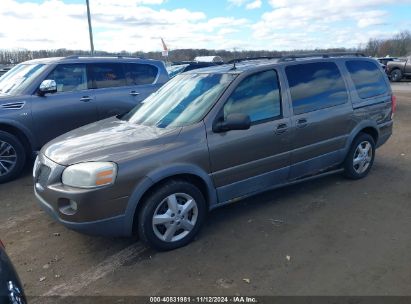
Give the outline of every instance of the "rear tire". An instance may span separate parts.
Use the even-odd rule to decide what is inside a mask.
[[[191,242],[199,231],[205,219],[207,211],[207,206],[204,197],[199,189],[189,182],[182,180],[171,180],[157,188],[144,200],[143,205],[138,215],[138,232],[141,240],[155,249],[163,251],[175,249],[186,245]]]
[[[375,143],[373,138],[371,135],[364,133],[360,133],[354,140],[343,164],[344,172],[344,176],[350,179],[360,179],[365,177],[370,171],[374,161],[375,155]]]
[[[24,147],[17,137],[7,132],[0,131],[0,184],[7,182],[12,180],[20,175],[23,169],[26,162],[26,153]]]
[[[401,80],[403,76],[401,70],[397,69],[394,69],[390,74],[390,78],[392,82],[397,82],[401,81]]]

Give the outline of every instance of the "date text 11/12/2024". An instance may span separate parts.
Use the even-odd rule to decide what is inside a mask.
[[[241,296],[234,296],[230,297],[224,296],[167,296],[163,297],[159,296],[160,297],[150,297],[150,303],[256,303],[258,302],[255,297]]]

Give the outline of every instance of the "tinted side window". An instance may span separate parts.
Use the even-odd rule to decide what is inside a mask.
[[[280,92],[277,74],[275,71],[271,70],[252,75],[243,80],[237,87],[224,106],[224,117],[226,118],[229,114],[238,113],[249,115],[251,122],[256,122],[277,117],[281,115],[281,101]]]
[[[125,73],[127,85],[139,85],[150,84],[154,83],[158,73],[158,71],[157,67],[147,64],[125,64]]]
[[[348,100],[348,96],[345,84],[338,68],[336,64],[332,62],[319,62],[315,63],[311,63],[294,65],[286,67],[286,73],[290,89],[294,114],[299,114],[313,111],[346,103]]]
[[[348,70],[353,81],[357,91],[360,98],[367,98],[379,95],[386,93],[388,89],[382,74],[375,63],[367,61],[358,60],[352,61],[346,61],[346,66]]]
[[[107,88],[114,87],[125,86],[126,84],[123,68],[122,64],[116,63],[98,63],[96,64],[92,64],[91,68],[93,81],[93,87],[98,88],[96,89],[103,88]]]
[[[58,65],[47,77],[46,79],[55,80],[57,85],[57,92],[66,92],[83,90],[87,90],[87,73],[86,68],[84,64],[68,64],[66,65]]]

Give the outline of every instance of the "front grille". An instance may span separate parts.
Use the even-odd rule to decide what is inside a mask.
[[[46,185],[51,172],[51,168],[45,165],[41,164],[37,174],[36,182],[43,186],[45,186]]]

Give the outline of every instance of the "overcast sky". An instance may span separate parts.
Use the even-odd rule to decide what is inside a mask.
[[[337,47],[355,47],[371,38],[383,38],[388,37],[402,30],[411,29],[411,0],[211,0],[90,0],[94,33],[95,49],[117,52],[122,50],[133,51],[161,51],[160,36],[164,39],[170,49],[189,48],[226,49],[256,49],[279,50]],[[85,0],[0,0],[0,48],[53,49],[61,48],[74,49],[89,49],[89,44]]]

